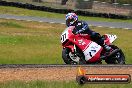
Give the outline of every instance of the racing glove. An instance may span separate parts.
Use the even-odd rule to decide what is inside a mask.
[[[79,34],[84,32],[85,30],[83,27],[82,30],[78,30],[75,34]]]

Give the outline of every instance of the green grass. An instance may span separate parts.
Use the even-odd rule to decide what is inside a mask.
[[[54,13],[41,11],[33,10],[31,10],[19,8],[6,6],[0,6],[0,14],[9,14],[20,15],[24,16],[22,15],[27,16],[35,16],[39,17],[54,18],[58,18],[65,19],[65,14]],[[125,22],[132,23],[132,19],[125,20],[115,19],[106,18],[96,17],[81,16],[79,16],[79,19],[82,20],[97,21],[113,22]]]
[[[3,26],[13,27],[20,28],[24,28],[24,27],[14,22],[1,22],[0,24],[1,28]]]
[[[5,23],[5,24],[1,26],[0,33],[0,64],[38,64],[57,64],[63,63],[62,59],[61,58],[61,47],[60,38],[60,34],[62,30],[62,29],[56,27],[60,25],[58,24],[51,25],[47,23],[43,23],[31,22],[31,23],[23,21],[2,20],[1,20],[0,19],[0,24],[3,23],[1,24]],[[17,25],[21,26],[20,27],[16,26]],[[16,25],[12,25],[12,24],[16,24]],[[60,26],[61,28],[63,27],[61,26]],[[6,25],[8,24],[9,26]]]
[[[57,24],[42,23],[34,22],[19,21],[11,20],[0,19],[0,60],[0,64],[64,64],[61,54],[62,48],[60,41],[60,37],[61,33],[65,28],[65,25]],[[132,62],[132,43],[131,39],[132,35],[132,30],[119,29],[101,28],[95,27],[91,27],[93,30],[98,32],[102,34],[108,33],[112,34],[116,34],[118,37],[114,44],[118,46],[122,49],[126,56],[126,62],[127,64],[131,64]]]
[[[132,84],[86,84],[82,86],[77,84],[75,81],[68,81],[70,82],[62,81],[63,82],[57,81],[50,81],[52,82],[45,81],[41,81],[37,80],[39,81],[24,82],[20,81],[13,81],[2,83],[0,83],[0,88],[131,88]]]

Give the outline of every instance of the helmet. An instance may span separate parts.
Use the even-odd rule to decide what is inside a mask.
[[[68,13],[66,16],[66,24],[69,28],[69,26],[74,26],[74,25],[78,20],[78,16],[74,13]]]

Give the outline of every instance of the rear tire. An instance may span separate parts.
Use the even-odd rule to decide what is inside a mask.
[[[122,50],[120,49],[120,51],[110,57],[106,58],[105,62],[108,64],[125,64],[125,56]],[[114,49],[119,49],[118,47],[114,45],[110,45],[111,48]]]
[[[86,61],[85,61],[83,56],[79,55],[80,56],[76,56],[76,59],[72,59],[75,57],[72,58],[72,54],[71,49],[67,48],[63,48],[62,53],[62,57],[65,63],[68,64],[86,64]]]

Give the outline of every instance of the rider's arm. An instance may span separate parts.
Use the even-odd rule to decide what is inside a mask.
[[[91,30],[88,25],[85,21],[81,21],[82,29],[79,30],[78,33],[85,33],[90,35],[92,39],[93,38],[98,38],[96,39],[101,38],[101,35],[100,34],[96,32]]]
[[[93,31],[91,30],[90,29],[88,25],[85,21],[81,21],[81,24],[82,28],[77,32],[79,33],[83,33],[90,34],[91,35]]]
[[[85,31],[85,30],[89,29],[88,24],[86,22],[82,21],[81,25],[82,23],[82,30]]]

